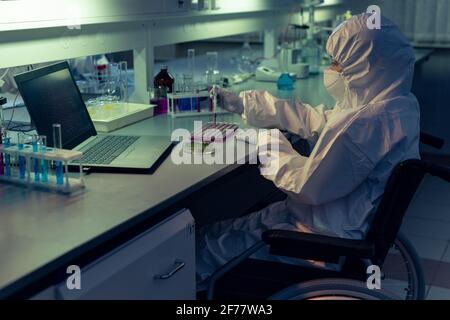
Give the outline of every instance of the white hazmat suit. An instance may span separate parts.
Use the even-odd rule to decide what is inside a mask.
[[[251,91],[240,93],[243,117],[252,126],[263,128],[277,128],[286,130],[316,143],[309,158],[305,158],[298,154],[284,136],[280,134],[279,168],[274,175],[265,176],[288,195],[285,201],[276,203],[260,211],[241,218],[220,222],[201,229],[198,234],[197,272],[203,280],[219,267],[261,239],[262,232],[271,229],[295,230],[354,239],[364,238],[392,170],[400,161],[419,157],[420,114],[418,102],[411,92],[415,60],[413,49],[397,27],[387,19],[382,19],[381,29],[369,30],[366,22],[369,15],[363,14],[352,18],[338,28],[330,37],[327,44],[328,54],[344,68],[342,73],[330,70],[325,71],[325,84],[337,103],[333,110],[327,110],[321,106],[315,108],[301,102],[293,103],[275,98],[266,92]],[[269,259],[267,251],[255,254],[256,258]],[[230,108],[239,109],[239,101],[234,97],[228,100],[235,105]]]

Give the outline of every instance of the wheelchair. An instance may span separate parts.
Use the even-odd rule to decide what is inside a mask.
[[[376,211],[365,239],[361,240],[354,240],[283,230],[269,230],[263,233],[261,241],[224,265],[211,276],[206,294],[207,299],[254,299],[293,300],[321,300],[325,299],[344,300],[424,300],[425,290],[424,276],[419,257],[414,248],[404,235],[399,232],[403,218],[418,188],[426,174],[438,177],[450,182],[450,170],[425,160],[410,159],[398,164],[394,169],[387,183],[384,194]],[[341,267],[336,270],[306,266],[291,265],[283,263],[250,259],[254,253],[267,246],[271,255],[332,263]],[[381,273],[381,290],[369,290],[367,283],[369,266],[379,266]],[[421,142],[439,149],[443,147],[443,141],[427,134],[421,133]]]

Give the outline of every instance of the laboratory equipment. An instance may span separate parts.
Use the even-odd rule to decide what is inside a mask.
[[[288,70],[288,44],[284,42],[281,53],[282,54],[281,59],[280,67],[281,71],[281,75],[277,81],[277,86],[280,97],[287,99],[292,97],[292,93],[294,89],[294,78],[289,75]]]
[[[181,77],[183,78],[177,77],[175,79],[175,87],[174,92],[181,94],[192,92],[194,91],[194,88],[191,77],[185,74]],[[178,100],[178,109],[181,111],[188,111],[192,109],[196,109],[197,107],[197,100],[199,99],[186,98],[182,98]]]
[[[15,158],[24,158],[26,163],[32,163],[32,159],[37,160],[42,164],[50,162],[58,162],[62,163],[62,177],[63,184],[59,183],[57,176],[48,177],[45,166],[40,166],[41,170],[37,172],[38,168],[29,165],[19,168],[19,174],[17,174],[17,168],[10,165],[9,159],[6,167],[8,174],[0,176],[0,181],[6,182],[43,190],[55,191],[63,193],[71,193],[84,187],[83,174],[83,169],[81,164],[79,164],[79,171],[78,175],[69,176],[68,167],[69,163],[82,157],[82,152],[78,151],[48,148],[42,148],[45,141],[42,137],[38,137],[37,142],[38,149],[37,153],[33,139],[32,143],[17,143],[17,145],[11,144],[9,138],[0,147],[0,152],[4,154],[6,159]],[[32,176],[36,177],[37,174],[42,176],[41,180],[31,179]],[[24,179],[21,175],[24,168]]]
[[[4,159],[3,154],[0,153],[0,175],[3,175],[4,173]],[[3,144],[3,138],[4,134],[5,134],[2,126],[0,121],[0,145]]]
[[[291,76],[287,73],[282,73],[279,78],[277,82],[277,88],[280,90],[293,90],[294,88],[294,81]]]
[[[240,72],[245,73],[254,73],[255,69],[254,64],[254,54],[249,41],[248,36],[246,36],[242,47],[240,50],[240,57],[238,61],[238,68]]]
[[[108,63],[108,78],[109,82],[107,90],[108,97],[112,97],[112,101],[121,102],[128,102],[129,93],[128,90],[128,65],[126,61],[122,61],[117,63]]]
[[[303,61],[309,65],[309,73],[314,75],[319,73],[319,70],[321,62],[321,50],[318,44],[314,38],[312,36],[310,32],[309,35],[305,42],[303,46],[302,53],[302,57]]]
[[[52,124],[57,123],[61,124],[62,132],[62,145],[64,149],[81,150],[86,157],[83,157],[83,165],[88,166],[92,169],[97,168],[113,171],[128,169],[141,170],[147,172],[158,160],[172,142],[165,137],[147,136],[98,134],[91,120],[85,104],[80,95],[71,73],[67,62],[61,62],[14,76],[31,118],[35,124],[39,134],[53,137]],[[54,144],[49,138],[49,147]],[[65,111],[61,113],[62,104]]]
[[[39,182],[41,177],[40,163],[40,159],[39,158],[35,158],[33,159],[34,171],[34,180],[35,182]],[[32,151],[35,153],[39,152],[39,136],[37,135],[33,135],[32,138]]]
[[[301,50],[302,56],[302,60],[309,65],[309,70],[310,74],[318,74],[320,70],[321,60],[321,49],[317,42],[315,38],[316,32],[317,34],[315,19],[315,7],[323,3],[323,0],[307,0],[304,5],[308,8],[309,14],[309,20],[307,32],[307,37],[303,43]]]
[[[6,177],[10,177],[11,175],[11,155],[5,153],[4,156],[4,174]],[[11,146],[11,138],[6,136],[3,139],[3,144],[1,146],[3,145],[3,147],[8,148]]]
[[[187,69],[188,71],[185,76],[186,77],[190,78],[192,82],[195,82],[195,49],[188,49],[187,54]]]
[[[168,105],[169,115],[173,117],[181,117],[210,115],[219,114],[224,114],[229,112],[220,108],[215,108],[214,104],[209,91],[205,90],[201,91],[200,90],[196,90],[192,92],[179,93],[177,92],[167,95],[168,99]],[[180,100],[190,101],[190,107],[188,108],[180,109]]]
[[[87,76],[85,81],[78,81],[77,84],[81,92],[85,94],[92,94],[97,97],[88,100],[89,105],[102,105],[106,103],[124,102],[128,102],[128,68],[126,60],[115,63],[102,63],[95,65],[95,71],[93,72],[93,76]]]
[[[217,114],[216,112],[218,107],[218,103],[217,86],[215,85],[213,85],[213,87],[211,91],[210,92],[210,96],[212,103],[212,108],[213,114],[214,112],[213,119],[214,125],[216,124],[217,120]]]
[[[7,102],[7,98],[3,97],[0,96],[0,146],[3,142],[3,137],[6,136],[6,130],[4,126],[4,122],[3,107]],[[0,153],[0,175],[3,175],[4,173],[4,159],[3,154]]]
[[[167,93],[172,93],[175,80],[173,76],[169,73],[167,65],[162,65],[159,73],[155,76],[154,81],[154,87],[157,88],[161,86],[167,88]]]
[[[297,63],[289,66],[289,76],[290,74],[291,78],[298,79],[303,79],[308,78],[310,73],[310,69],[309,64],[305,63]]]
[[[150,97],[150,103],[151,105],[155,105],[154,114],[154,115],[165,114],[168,112],[167,92],[167,88],[162,86],[160,86],[156,88],[151,88],[149,89]]]
[[[26,168],[27,164],[26,159],[23,155],[19,154],[18,154],[16,159],[18,159],[19,167],[19,175],[20,179],[25,179],[26,177]],[[24,149],[26,138],[25,134],[21,132],[20,131],[17,135],[17,149],[20,151]]]
[[[228,78],[231,83],[229,84],[232,85],[236,85],[244,82],[255,76],[255,73],[244,73],[246,72],[242,73],[233,74]]]
[[[218,68],[218,52],[208,52],[206,53],[207,63],[207,68],[205,74],[205,80],[208,87],[209,88],[213,88],[211,87],[215,84],[220,84],[221,76],[220,77],[220,72]]]
[[[266,66],[261,66],[256,69],[255,76],[255,80],[258,81],[277,82],[280,77],[282,73],[271,68]],[[291,78],[295,78],[298,76],[297,75],[293,73],[289,73],[289,74]]]
[[[52,125],[53,131],[53,145],[56,150],[57,151],[61,149],[62,149],[62,135],[61,124],[54,124]],[[62,165],[63,165],[61,161],[55,161],[56,179],[56,183],[61,186],[64,182],[64,176],[63,169]]]
[[[191,133],[191,140],[197,142],[225,142],[225,140],[235,135],[236,131],[239,127],[237,124],[221,122],[209,122],[204,124],[201,128],[196,130]]]
[[[41,179],[42,183],[47,183],[48,181],[48,169],[49,163],[48,165],[48,160],[44,159],[41,159]],[[42,153],[46,153],[47,151],[47,137],[43,135],[40,135],[38,139],[38,152]]]
[[[173,92],[175,80],[173,76],[169,73],[167,65],[162,65],[159,73],[155,76],[154,81],[154,97],[152,102],[156,102],[157,106],[155,109],[155,115],[164,114],[168,113],[167,94]]]
[[[210,142],[204,142],[190,141],[192,142],[187,142],[183,144],[183,152],[190,154],[199,154],[203,155],[212,154],[215,152],[215,144],[214,144]]]
[[[187,54],[187,72],[183,73],[183,78],[177,85],[177,79],[174,83],[178,86],[176,92],[182,93],[191,92],[195,91],[195,49],[188,49]],[[197,109],[199,106],[199,99],[192,99],[186,98],[179,100],[179,109],[182,111],[191,110],[192,108]]]
[[[296,74],[292,78],[301,79],[308,78],[310,71],[310,66],[308,62],[303,56],[305,54],[304,50],[309,50],[304,46],[303,35],[309,30],[309,26],[303,25],[291,25],[294,31],[294,37],[290,43],[284,43],[280,50],[279,59],[279,63],[281,71],[289,72],[291,74]]]
[[[95,127],[96,131],[101,132],[110,132],[147,118],[153,117],[154,115],[156,104],[146,105],[147,104],[124,103],[116,103],[100,106],[87,106],[90,117]]]

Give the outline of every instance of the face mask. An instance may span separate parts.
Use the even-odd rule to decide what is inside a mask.
[[[324,84],[326,88],[332,97],[339,103],[343,101],[346,95],[347,87],[343,78],[341,74],[338,72],[334,70],[330,69],[326,69],[325,71],[324,69]]]

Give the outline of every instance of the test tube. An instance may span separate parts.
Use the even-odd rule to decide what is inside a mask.
[[[5,170],[4,172],[5,176],[10,177],[11,175],[11,157],[10,155],[5,153],[4,162],[5,166]],[[3,143],[5,148],[9,148],[11,145],[11,138],[5,136],[3,139]]]
[[[62,140],[61,125],[59,124],[53,124],[53,141],[54,145],[53,145],[55,149],[62,149]],[[56,173],[56,184],[59,185],[63,185],[64,183],[64,174],[63,163],[60,161],[55,161]]]
[[[19,155],[19,178],[21,179],[25,179],[26,177],[26,158],[23,156]],[[18,134],[18,141],[17,146],[18,150],[24,150],[26,138],[24,133],[20,132]]]
[[[40,162],[39,158],[35,158],[34,161],[34,180],[35,182],[39,182],[40,180]],[[39,151],[39,136],[37,135],[33,135],[32,138],[32,150],[34,153],[38,153]]]
[[[209,88],[217,81],[218,67],[218,52],[208,52],[206,53],[207,59],[207,60],[206,81]]]
[[[3,143],[3,141],[4,131],[2,126],[3,120],[3,116],[1,115],[2,111],[1,109],[0,111],[0,145],[4,144]],[[4,160],[3,153],[0,153],[0,175],[4,175]],[[0,105],[0,109],[2,108]]]
[[[213,113],[213,121],[214,125],[216,125],[217,119],[217,106],[218,102],[217,93],[217,85],[213,85],[211,92],[211,110]]]
[[[195,74],[194,76],[195,70],[195,49],[188,49],[187,54],[188,66],[187,64],[188,70],[188,72],[191,76],[193,82],[195,82]]]
[[[41,164],[41,179],[42,183],[47,183],[48,181],[48,160],[42,159]],[[40,135],[42,136],[39,136],[38,146],[39,148],[39,152],[44,153],[48,152],[47,151],[47,137],[44,135]]]

